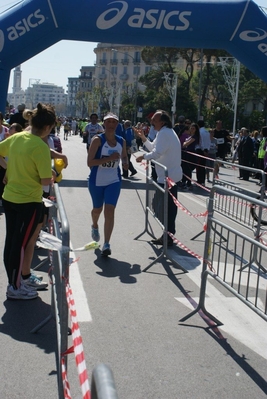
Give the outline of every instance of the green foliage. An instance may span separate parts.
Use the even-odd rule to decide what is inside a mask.
[[[234,113],[232,109],[232,97],[224,77],[221,66],[214,61],[220,57],[232,57],[223,50],[204,49],[202,54],[199,49],[190,49],[167,47],[145,47],[141,54],[143,60],[154,68],[145,75],[140,77],[139,81],[147,88],[142,92],[137,92],[137,100],[129,93],[123,94],[121,105],[121,115],[131,120],[136,110],[136,105],[143,107],[143,121],[145,116],[158,109],[163,109],[171,113],[172,101],[167,89],[164,77],[164,72],[174,73],[178,75],[176,110],[176,116],[183,115],[196,122],[199,113],[203,115],[207,127],[214,127],[216,120],[221,119],[225,128],[232,130],[233,126]],[[258,129],[265,124],[267,113],[267,85],[246,68],[241,65],[239,84],[237,115],[236,127],[245,126],[251,130]],[[259,107],[263,111],[253,111],[249,116],[246,110],[248,102],[255,107]],[[184,60],[183,65],[177,69],[177,60]],[[200,75],[200,66],[201,56],[203,60],[202,73]],[[199,106],[202,112],[198,111]]]
[[[206,107],[203,110],[203,114],[205,122],[207,128],[215,128],[215,123],[218,119],[223,121],[223,127],[228,130],[232,132],[233,124],[233,111],[227,106],[223,103],[221,102],[217,102],[210,109]]]

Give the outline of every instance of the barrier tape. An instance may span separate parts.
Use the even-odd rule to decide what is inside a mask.
[[[206,263],[212,272],[215,272],[215,270],[210,262],[211,261],[206,260],[201,256],[191,250],[187,247],[172,234],[173,233],[168,232],[168,235],[172,238],[173,242],[177,244],[178,246],[184,250],[189,254]]]
[[[71,323],[71,327],[73,342],[73,346],[78,373],[82,395],[83,399],[90,399],[90,394],[89,381],[86,368],[86,364],[84,354],[82,339],[78,323],[77,318],[74,299],[72,294],[72,290],[68,282],[66,285],[66,294],[70,315]]]
[[[197,214],[193,214],[179,202],[177,198],[173,196],[173,195],[169,190],[169,193],[177,207],[188,215],[195,218],[200,217],[204,217],[207,215],[207,211],[206,211],[202,213]],[[166,180],[167,181],[168,187],[168,189],[175,185],[177,183],[174,183],[168,176]]]
[[[67,378],[67,374],[65,364],[65,360],[63,356],[62,356],[61,360],[62,378],[63,384],[64,398],[67,399],[72,399],[71,396],[69,383]]]
[[[261,238],[263,237],[261,236],[267,235],[267,231],[260,233],[260,236],[259,234],[258,238],[260,242],[261,243],[266,246],[267,246],[267,242]]]

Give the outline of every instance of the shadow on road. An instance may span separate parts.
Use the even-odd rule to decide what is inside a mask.
[[[0,324],[0,334],[6,334],[16,341],[25,342],[35,345],[41,349],[46,353],[51,353],[55,351],[56,333],[55,323],[52,321],[45,325],[36,335],[29,332],[51,314],[51,306],[42,301],[40,297],[27,301],[5,300],[4,305],[6,310],[1,320],[4,324]]]
[[[98,258],[94,261],[95,265],[101,269],[101,271],[98,271],[97,274],[104,277],[111,278],[119,277],[120,281],[125,284],[132,284],[137,282],[137,279],[133,276],[141,273],[141,266],[137,264],[130,265],[132,264],[122,261],[118,261],[117,259],[110,257],[103,257],[100,255],[100,251],[96,251]]]

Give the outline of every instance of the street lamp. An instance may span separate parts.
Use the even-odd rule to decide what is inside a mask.
[[[219,57],[219,62],[216,63],[216,65],[221,66],[223,71],[224,79],[228,87],[228,89],[231,95],[232,100],[231,109],[234,113],[233,126],[232,130],[235,135],[236,128],[237,111],[238,99],[239,84],[240,76],[240,62],[236,59],[232,57]],[[203,62],[203,49],[201,49],[201,62],[199,88],[199,99],[200,95],[202,86]],[[198,112],[198,116],[200,119],[200,103],[199,101]],[[215,64],[215,62],[205,62],[205,64]],[[232,60],[232,65],[229,64],[229,60]]]
[[[169,95],[172,101],[172,109],[171,107],[172,115],[172,125],[174,125],[176,109],[176,105],[177,89],[177,82],[178,78],[177,74],[165,72],[163,72],[166,85]]]
[[[33,84],[30,82],[34,82],[34,84],[38,84],[40,83],[40,79],[34,78],[29,78],[28,89],[28,93],[30,98],[31,104],[31,108],[32,110],[34,106],[33,103],[34,101],[32,100],[35,100],[35,93]],[[32,85],[32,89],[31,87]]]
[[[105,71],[109,72],[113,79],[113,82],[110,82],[109,87],[110,85],[110,91],[109,98],[110,96],[109,103],[110,104],[111,104],[110,108],[111,112],[113,112],[114,104],[114,102],[117,96],[117,81],[116,77],[113,72],[108,69],[105,67],[101,67],[97,65],[94,66],[97,68],[105,68]],[[120,90],[120,86],[118,91],[119,92]],[[100,80],[99,78],[98,80]],[[115,82],[115,86],[114,84]]]
[[[136,81],[135,88],[134,105],[135,110],[134,115],[134,125],[136,124],[137,120],[137,107],[138,89],[139,71],[140,66],[137,66],[136,71]],[[112,48],[111,51],[120,53],[126,55],[132,59],[133,60],[133,64],[136,63],[140,63],[139,60],[138,60],[131,55],[125,52],[120,51],[116,49]]]

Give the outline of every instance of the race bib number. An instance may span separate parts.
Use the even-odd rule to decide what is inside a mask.
[[[224,138],[217,138],[217,144],[219,145],[220,144],[224,144]]]
[[[116,160],[111,160],[113,161],[108,161],[100,165],[100,167],[105,168],[116,168],[118,165],[118,161]],[[102,159],[105,158],[107,157],[102,157]]]

